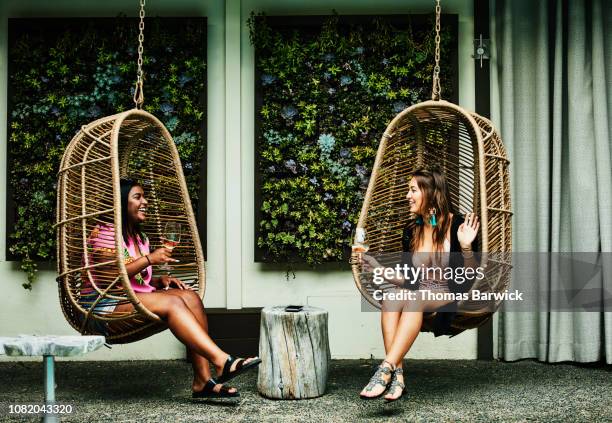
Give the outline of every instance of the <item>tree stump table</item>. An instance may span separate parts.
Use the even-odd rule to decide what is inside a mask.
[[[302,399],[319,397],[325,393],[330,357],[328,334],[328,314],[325,310],[305,305],[302,310],[297,312],[285,311],[285,306],[264,307],[261,314],[259,352],[262,362],[259,367],[257,387],[260,394],[268,398],[277,399]]]

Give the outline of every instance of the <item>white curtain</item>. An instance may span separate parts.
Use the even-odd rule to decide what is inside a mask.
[[[612,252],[612,129],[612,2],[608,0],[579,1],[575,0],[493,0],[492,116],[499,129],[512,161],[511,174],[514,218],[513,249],[517,252]],[[532,358],[550,362],[568,361],[587,362],[603,360],[612,364],[612,306],[609,298],[601,312],[562,312],[542,306],[538,311],[500,313],[496,320],[497,356],[505,360]],[[602,269],[598,276],[605,292],[612,294],[610,254],[603,254]],[[548,280],[539,280],[554,291],[557,280],[542,272]],[[521,269],[516,267],[513,278],[521,277]]]

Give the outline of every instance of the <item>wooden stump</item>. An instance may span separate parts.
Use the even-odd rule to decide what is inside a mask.
[[[261,313],[261,320],[259,349],[262,362],[259,368],[257,387],[260,393],[266,397],[276,399],[301,399],[319,397],[325,393],[330,356],[328,336],[328,314],[325,310],[304,305],[302,312],[285,312],[285,306],[265,307]]]

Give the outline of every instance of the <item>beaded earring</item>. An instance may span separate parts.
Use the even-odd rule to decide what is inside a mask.
[[[436,209],[434,208],[430,208],[429,210],[430,218],[429,222],[432,227],[434,227],[437,225],[436,214]]]

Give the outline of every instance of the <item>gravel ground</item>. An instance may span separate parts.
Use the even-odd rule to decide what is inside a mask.
[[[232,383],[242,392],[240,400],[191,400],[190,395],[190,365],[183,361],[61,362],[56,364],[57,402],[74,405],[74,414],[63,417],[62,421],[88,422],[93,421],[123,422],[127,421],[284,422],[431,421],[557,421],[612,422],[612,365],[545,364],[529,360],[511,363],[488,361],[454,360],[414,360],[406,362],[407,393],[401,401],[389,404],[381,400],[363,401],[358,396],[360,389],[367,383],[375,363],[368,360],[334,360],[331,365],[327,393],[318,399],[293,401],[276,401],[263,398],[256,391],[256,371],[243,375]],[[8,404],[40,403],[44,399],[42,363],[28,362],[6,363],[0,363],[0,421],[37,421],[33,418],[8,416]]]

